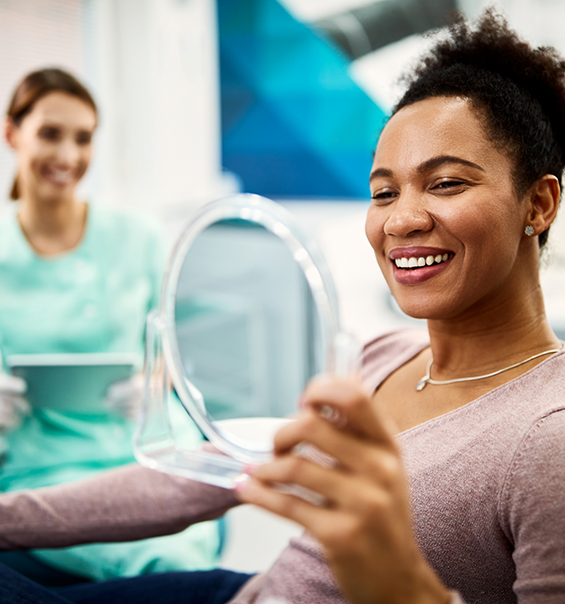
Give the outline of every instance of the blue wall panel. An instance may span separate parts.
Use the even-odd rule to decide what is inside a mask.
[[[328,41],[296,19],[275,0],[218,0],[220,55],[223,166],[241,178],[245,190],[271,197],[315,197],[368,198],[368,178],[374,146],[385,118],[383,111],[355,83],[348,74],[349,61]]]

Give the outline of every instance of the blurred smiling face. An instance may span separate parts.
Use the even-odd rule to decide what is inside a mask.
[[[97,122],[96,114],[92,107],[77,97],[61,92],[53,92],[39,99],[34,105],[30,113],[25,116],[19,126],[8,124],[6,134],[8,142],[16,152],[18,165],[18,181],[22,197],[28,196],[45,201],[56,201],[73,198],[74,189],[87,170],[91,159],[92,138]]]
[[[481,122],[466,100],[454,97],[438,97],[424,100],[403,108],[391,118],[382,133],[376,150],[370,183],[372,199],[366,222],[366,232],[387,283],[399,306],[410,316],[432,319],[448,319],[499,303],[505,296],[520,295],[520,247],[527,210],[526,204],[517,199],[512,180],[512,161],[489,141]]]

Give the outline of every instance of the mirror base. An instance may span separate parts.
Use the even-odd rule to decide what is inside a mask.
[[[233,489],[237,483],[243,479],[245,464],[219,453],[210,453],[203,451],[188,451],[171,447],[160,451],[152,451],[150,456],[137,452],[136,458],[144,466],[166,473],[228,489]]]

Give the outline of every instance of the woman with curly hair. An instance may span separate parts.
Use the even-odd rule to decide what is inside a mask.
[[[249,479],[236,489],[237,497],[299,522],[308,530],[304,537],[294,540],[266,574],[245,581],[237,596],[191,602],[342,604],[396,603],[556,603],[565,601],[565,396],[565,347],[548,325],[539,280],[540,253],[558,209],[565,154],[565,61],[551,49],[530,47],[513,33],[502,18],[488,10],[473,27],[459,18],[414,71],[406,91],[380,135],[370,179],[372,198],[365,229],[378,263],[399,306],[410,316],[427,319],[428,332],[401,331],[380,337],[365,347],[361,379],[324,377],[313,380],[303,395],[304,413],[277,433],[273,462],[248,469]],[[137,474],[137,490],[161,481],[153,502],[165,493],[176,494],[163,525],[173,529],[211,513],[209,500],[218,508],[231,505],[229,493],[167,477],[156,477],[138,467],[120,471],[122,484]],[[103,487],[100,478],[66,492],[75,510],[80,499],[93,506]],[[297,484],[325,497],[320,507],[277,488],[279,484]],[[129,510],[131,518],[141,519],[132,534],[164,529],[149,525],[148,500]],[[297,445],[314,445],[334,461],[325,465],[297,454]],[[9,529],[13,522],[0,529],[21,547],[30,541],[30,528]],[[60,531],[58,539],[90,538],[94,531],[77,520],[76,530]],[[61,493],[49,489],[35,495],[43,505],[55,510]],[[29,495],[18,500],[27,523],[34,513]],[[318,410],[329,405],[335,410],[332,420]],[[120,508],[120,496],[116,493],[110,505]],[[99,539],[112,533],[108,522]],[[105,476],[106,485],[114,484],[117,477]],[[73,592],[61,594],[73,601]],[[16,500],[5,504],[15,510]]]

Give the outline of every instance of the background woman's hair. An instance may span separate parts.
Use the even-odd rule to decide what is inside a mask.
[[[98,112],[94,99],[87,88],[68,72],[57,68],[48,68],[32,72],[25,76],[16,87],[9,103],[6,115],[17,127],[32,110],[37,101],[48,94],[54,92],[63,92],[78,98],[91,106],[97,116]],[[16,174],[10,192],[10,199],[15,200],[19,198],[18,178]]]
[[[517,194],[521,196],[544,174],[554,174],[561,184],[565,161],[565,60],[551,47],[533,48],[510,29],[505,19],[492,9],[487,9],[473,27],[459,14],[444,36],[421,60],[413,72],[403,78],[409,87],[393,110],[393,114],[406,106],[427,98],[441,96],[459,96],[467,98],[485,124],[487,133],[494,144],[509,155],[514,165],[512,177]],[[546,244],[549,229],[539,235],[540,248]]]

